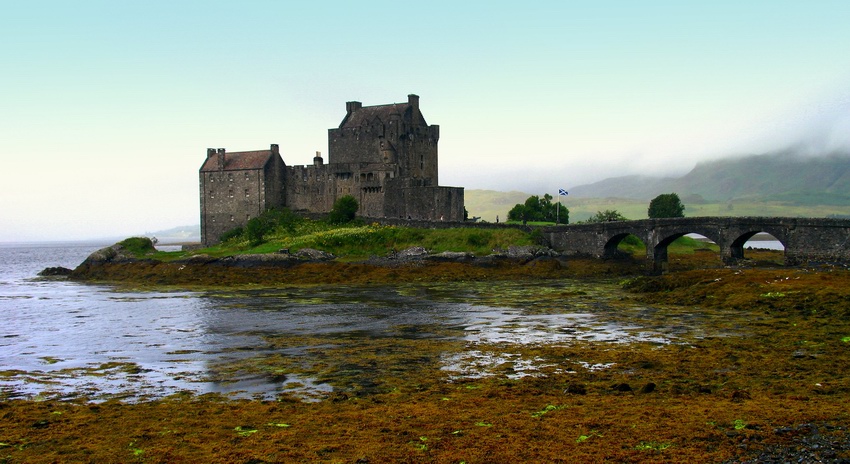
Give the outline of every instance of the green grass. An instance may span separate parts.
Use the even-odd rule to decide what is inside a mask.
[[[220,257],[242,254],[260,254],[277,252],[286,248],[291,254],[307,247],[331,253],[345,261],[355,261],[367,259],[372,256],[385,256],[392,251],[399,251],[416,246],[423,247],[432,253],[448,252],[470,252],[477,256],[485,256],[493,253],[495,249],[506,249],[512,246],[534,245],[538,234],[524,232],[517,229],[509,228],[494,230],[473,228],[425,229],[391,226],[355,224],[340,226],[332,226],[324,222],[303,220],[293,227],[280,227],[267,235],[265,242],[255,246],[243,235],[209,248],[187,252],[157,252],[145,256],[164,261],[171,261],[198,254]],[[709,248],[717,252],[717,246],[687,237],[681,237],[668,247],[670,253],[692,253],[696,250]],[[645,246],[637,237],[629,236],[619,246],[620,250],[636,255],[645,254]]]
[[[449,252],[470,252],[478,256],[490,255],[496,249],[505,249],[513,245],[530,245],[534,243],[533,235],[516,229],[486,230],[473,228],[423,229],[380,225],[376,224],[364,225],[331,226],[322,222],[304,221],[289,230],[279,229],[268,235],[266,242],[253,247],[244,236],[235,238],[221,244],[193,252],[218,257],[240,254],[271,253],[286,248],[292,253],[304,248],[312,248],[331,253],[345,260],[360,260],[375,256],[386,256],[391,250],[400,251],[413,246],[422,246],[432,253]],[[166,261],[188,257],[188,252],[158,252],[153,258]]]

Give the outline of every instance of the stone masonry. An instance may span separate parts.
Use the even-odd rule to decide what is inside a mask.
[[[367,106],[355,101],[346,103],[346,114],[339,126],[328,131],[328,163],[317,152],[310,166],[286,166],[275,144],[268,150],[228,153],[223,149],[208,149],[207,157],[200,170],[201,235],[204,246],[216,243],[224,232],[246,224],[248,220],[271,208],[286,207],[296,211],[319,213],[329,212],[337,198],[351,194],[359,203],[358,216],[369,218],[395,218],[430,221],[462,221],[464,212],[464,192],[462,187],[443,187],[438,184],[438,154],[439,126],[427,124],[419,108],[419,96],[409,94],[407,103]]]

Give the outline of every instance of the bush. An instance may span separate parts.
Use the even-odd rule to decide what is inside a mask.
[[[616,210],[607,210],[603,211],[597,211],[597,213],[586,220],[586,223],[595,223],[604,222],[619,221],[623,221],[628,220],[623,215]]]
[[[145,237],[130,237],[118,243],[129,252],[136,255],[142,255],[151,252],[156,251],[152,239]]]
[[[328,217],[328,221],[330,224],[339,225],[346,224],[354,220],[357,211],[359,207],[357,200],[352,195],[345,195],[336,200]]]
[[[262,215],[257,217],[256,217],[249,220],[246,226],[246,231],[250,246],[254,247],[263,243],[266,235],[274,230],[275,225],[273,220],[266,215]]]
[[[243,227],[239,226],[224,233],[219,237],[219,242],[225,242],[238,237],[241,237],[245,232]]]
[[[479,231],[471,232],[467,237],[467,242],[470,246],[475,247],[482,247],[487,245],[490,241],[490,234]]]

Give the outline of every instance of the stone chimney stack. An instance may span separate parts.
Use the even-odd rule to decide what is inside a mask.
[[[273,155],[279,155],[279,148],[278,144],[271,144],[270,146],[270,150]]]
[[[217,167],[219,171],[220,171],[224,170],[225,164],[225,149],[223,148],[218,148],[217,153]]]
[[[414,94],[409,94],[408,97],[408,102],[414,109],[418,111],[419,109],[419,96]]]
[[[351,102],[346,102],[346,110],[349,115],[354,112],[362,108],[362,103],[357,101],[349,101]]]

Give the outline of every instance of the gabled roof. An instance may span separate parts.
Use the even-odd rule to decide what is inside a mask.
[[[271,159],[272,154],[272,150],[260,150],[258,151],[232,152],[224,154],[225,161],[223,171],[249,170],[262,170]],[[208,157],[201,168],[201,172],[219,171],[218,160],[218,153]]]
[[[406,124],[417,125],[428,125],[420,111],[416,110],[410,103],[395,103],[391,104],[361,107],[347,115],[340,125],[340,128],[354,128],[363,126],[367,126],[377,119],[384,123],[388,122],[392,119],[402,119]]]

